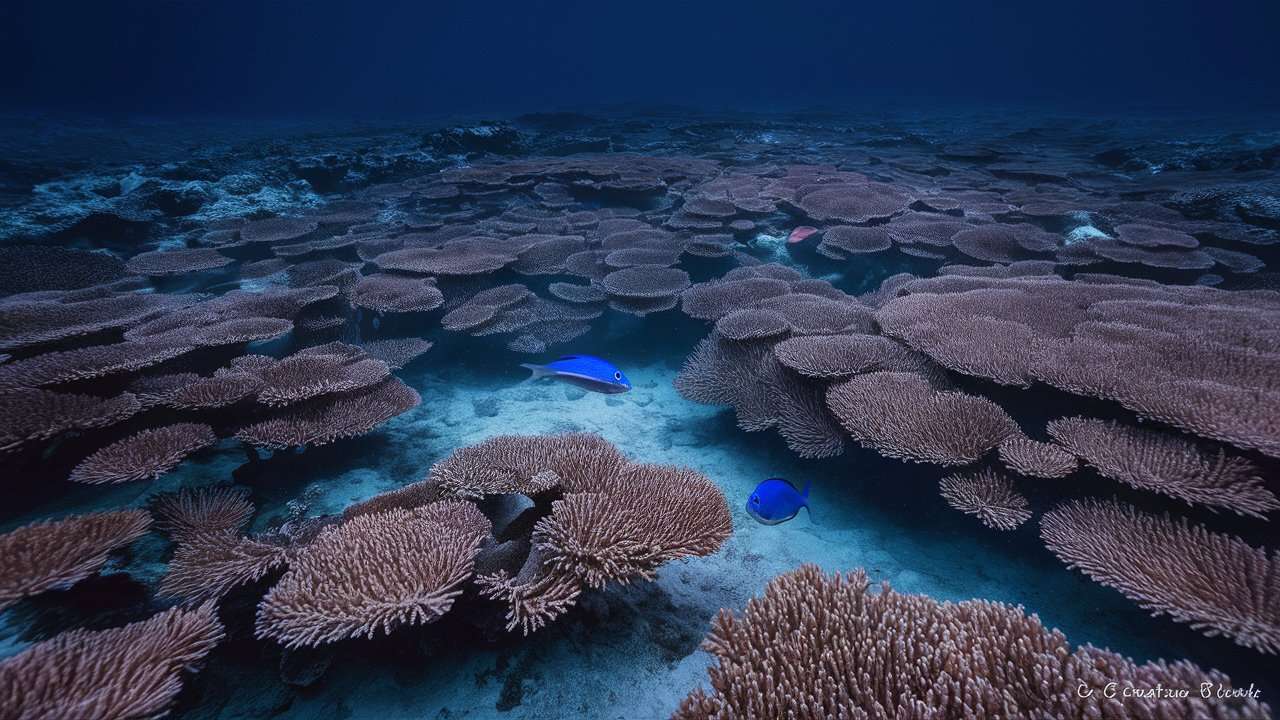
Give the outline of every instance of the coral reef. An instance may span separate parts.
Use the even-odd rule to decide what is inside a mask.
[[[193,423],[181,423],[142,431],[100,449],[76,466],[70,477],[71,481],[92,484],[115,483],[153,479],[169,471],[191,453],[217,442],[211,426]]]
[[[1153,491],[1186,501],[1262,518],[1270,511],[1280,508],[1280,502],[1262,481],[1259,468],[1247,458],[1228,454],[1220,449],[1213,455],[1203,453],[1188,439],[1151,430],[1083,417],[1055,419],[1046,430],[1058,443],[1106,476],[1136,488]]]
[[[1046,514],[1041,521],[1041,534],[1047,546],[1069,566],[1080,569],[1096,581],[1115,588],[1154,613],[1164,614],[1213,636],[1226,635],[1240,645],[1273,654],[1280,651],[1280,554],[1254,547],[1234,536],[1216,533],[1182,519],[1144,513],[1125,503],[1086,500],[1070,502]]]
[[[192,610],[169,609],[149,619],[121,627],[98,631],[72,630],[35,645],[17,655],[0,662],[0,695],[6,716],[16,718],[146,718],[163,716],[181,689],[182,672],[195,669],[225,635],[211,603]]]
[[[720,617],[708,648],[722,663],[710,690],[689,696],[682,717],[922,715],[1235,717],[1266,712],[1255,702],[1124,702],[1074,697],[1073,679],[1147,686],[1242,680],[1276,692],[1275,516],[1280,456],[1280,295],[1274,139],[1268,128],[1133,120],[1086,123],[1052,117],[921,117],[829,111],[749,116],[632,108],[434,125],[232,128],[5,119],[0,234],[0,445],[11,497],[0,517],[0,690],[18,716],[157,715],[169,709],[183,678],[216,640],[215,602],[233,636],[173,711],[203,715],[340,717],[352,713],[441,717],[519,707],[527,717],[667,715],[702,673],[696,642],[716,609],[740,606],[772,577],[814,560],[826,568],[868,566],[911,593],[1007,601],[942,604],[804,570],[777,581],[743,618]],[[559,353],[595,353],[626,369],[632,390],[608,397],[553,383],[526,383],[518,365]],[[780,527],[749,521],[742,500],[770,476],[810,486],[813,510]],[[1013,603],[1050,616],[1074,638],[1140,657],[1188,657],[1139,665],[1116,653],[1069,645]],[[95,155],[60,164],[37,156],[79,146]],[[830,639],[824,656],[801,643],[808,635]],[[1045,553],[1024,523],[1038,513]],[[84,677],[50,673],[50,661]]]
[[[399,509],[354,517],[335,528],[324,531],[289,562],[289,570],[260,603],[256,626],[257,637],[274,639],[289,647],[316,645],[350,637],[371,637],[377,632],[388,633],[400,625],[429,623],[447,612],[462,591],[459,586],[471,576],[475,553],[489,529],[488,521],[473,504],[460,501],[443,501],[408,510]]]
[[[719,663],[709,669],[712,692],[696,689],[673,716],[682,720],[699,718],[968,716],[985,717],[1195,717],[1254,718],[1269,714],[1269,707],[1254,700],[1224,701],[1192,697],[1106,697],[1100,690],[1110,683],[1139,690],[1158,686],[1198,688],[1200,683],[1229,684],[1228,678],[1187,661],[1136,663],[1116,653],[1086,645],[1073,649],[1065,637],[1016,607],[980,600],[952,604],[895,592],[885,584],[877,594],[869,592],[870,581],[864,571],[825,576],[817,566],[807,565],[771,581],[760,598],[750,600],[741,616],[722,609],[704,645]],[[1086,695],[1080,688],[1097,690]]]
[[[1031,517],[1028,501],[1015,490],[1009,478],[994,470],[986,469],[973,474],[948,476],[940,481],[940,492],[949,505],[962,512],[975,516],[986,526],[998,530],[1013,530]]]
[[[143,511],[127,510],[72,516],[61,520],[32,523],[0,536],[0,610],[22,598],[54,588],[69,586],[94,574],[105,564],[111,551],[129,544],[147,532],[151,524],[151,517]]]

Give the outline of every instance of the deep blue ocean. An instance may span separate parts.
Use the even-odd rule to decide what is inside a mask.
[[[106,3],[13,0],[0,4],[0,587],[0,718],[377,718],[1269,717],[1280,704],[1280,46],[1277,2],[883,3],[349,2],[134,0]],[[808,563],[828,574],[866,571],[869,597],[911,596],[875,622],[826,584],[790,596],[790,611],[763,612]],[[774,477],[808,490],[804,502],[760,515],[757,485]],[[526,368],[567,356],[604,359],[537,379]]]

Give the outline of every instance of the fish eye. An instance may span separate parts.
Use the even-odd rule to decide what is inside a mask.
[[[615,371],[614,376],[615,380],[620,380],[622,379],[622,375],[620,371]]]
[[[759,505],[760,503],[760,499],[758,495],[755,495],[751,496],[750,500],[753,505]]]

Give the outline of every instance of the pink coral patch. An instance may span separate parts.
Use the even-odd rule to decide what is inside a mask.
[[[792,230],[787,240],[788,244],[792,244],[801,242],[817,232],[817,228],[806,226],[800,226]]]

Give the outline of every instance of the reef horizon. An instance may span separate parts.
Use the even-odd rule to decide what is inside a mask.
[[[0,697],[16,717],[560,717],[819,717],[903,715],[1270,717],[1280,685],[1280,552],[1272,525],[1280,500],[1280,142],[1265,120],[882,112],[710,113],[614,108],[396,124],[318,122],[260,125],[14,117],[0,135],[0,459],[13,470],[0,521]],[[813,509],[777,525],[753,520],[746,499],[765,478],[786,478]],[[585,356],[617,380],[607,393],[525,378],[561,356]]]

